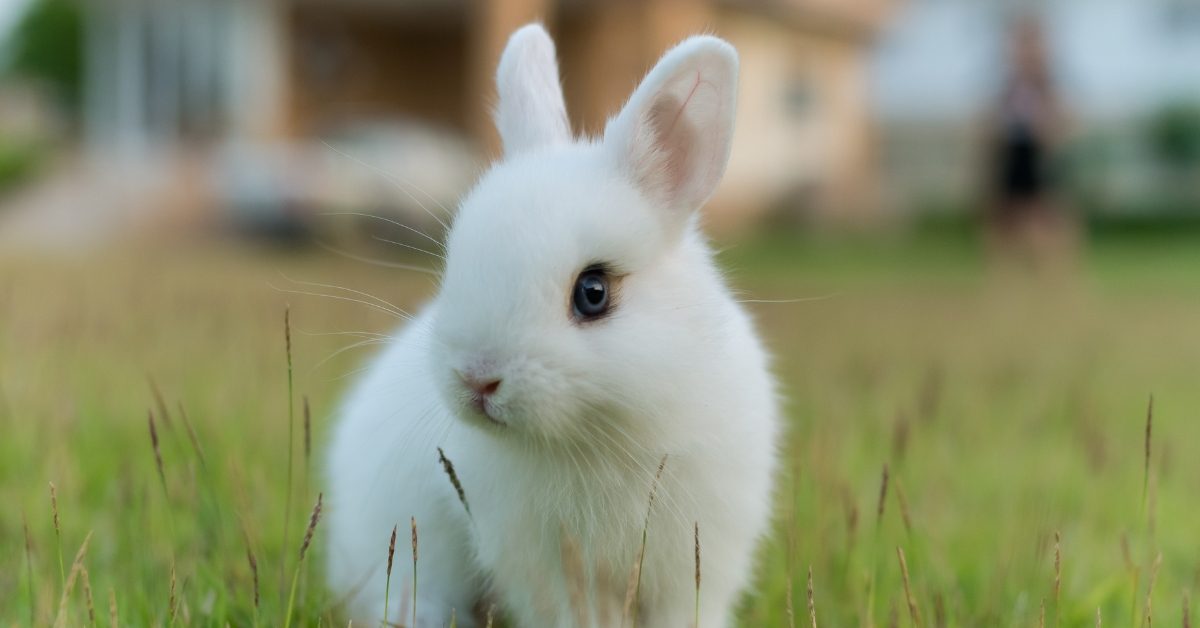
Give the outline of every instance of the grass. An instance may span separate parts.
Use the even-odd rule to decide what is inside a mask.
[[[1200,422],[1194,418],[1200,406],[1200,254],[1192,242],[1098,241],[1073,280],[1020,281],[991,274],[970,242],[913,240],[842,242],[773,237],[722,255],[737,286],[753,299],[821,298],[804,302],[751,304],[776,357],[790,416],[776,527],[762,549],[759,578],[738,612],[742,626],[822,625],[1029,626],[1039,622],[1060,626],[1181,626],[1200,589]],[[113,615],[134,625],[338,625],[336,603],[321,592],[322,530],[298,561],[299,539],[285,539],[285,527],[301,530],[312,517],[286,504],[314,504],[322,485],[318,459],[337,400],[368,353],[335,351],[365,338],[345,332],[386,332],[396,322],[380,308],[283,292],[297,287],[279,275],[363,290],[410,310],[434,289],[430,277],[322,256],[184,247],[72,260],[0,260],[0,504],[0,625],[108,623]],[[293,405],[298,397],[310,403],[304,438],[296,438]],[[280,318],[290,305],[292,378]]]

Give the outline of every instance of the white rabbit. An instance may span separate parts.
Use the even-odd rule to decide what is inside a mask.
[[[492,603],[521,628],[620,624],[645,528],[647,536],[633,613],[639,626],[679,628],[693,624],[695,596],[693,533],[698,525],[703,570],[698,612],[703,626],[727,626],[739,596],[751,581],[756,543],[769,525],[778,430],[778,404],[766,354],[748,317],[726,287],[698,226],[697,212],[718,185],[729,156],[736,100],[737,56],[730,44],[710,36],[691,37],[665,54],[598,140],[575,140],[567,121],[552,41],[541,25],[527,25],[513,34],[499,64],[496,120],[505,153],[463,201],[447,241],[447,261],[439,293],[374,362],[345,404],[329,458],[329,584],[357,621],[376,625],[384,613],[386,545],[394,525],[402,538],[390,587],[389,621],[410,624],[413,584],[406,530],[414,517],[419,531],[417,625],[444,626],[455,611],[459,626],[473,626],[479,608]],[[439,462],[438,447],[455,466],[465,494],[465,506]]]

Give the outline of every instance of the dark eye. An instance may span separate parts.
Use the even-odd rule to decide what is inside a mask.
[[[604,314],[608,311],[610,304],[609,283],[607,274],[602,269],[589,269],[580,274],[573,289],[572,302],[576,316],[584,320],[596,318]]]

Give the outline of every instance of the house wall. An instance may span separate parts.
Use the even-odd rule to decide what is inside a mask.
[[[496,67],[508,38],[515,29],[532,21],[539,21],[552,26],[556,13],[556,3],[549,0],[470,0],[465,12],[468,37],[466,44],[467,60],[462,70],[467,78],[467,123],[471,134],[487,157],[491,158],[500,154],[500,138],[492,123],[492,108],[495,102],[494,76]]]
[[[358,10],[347,10],[332,4],[310,4],[294,7],[289,15],[289,73],[293,87],[288,99],[293,136],[312,136],[333,131],[350,122],[404,117],[469,132],[468,102],[477,96],[468,94],[468,82],[464,69],[468,60],[467,29],[462,19],[415,20],[408,16]]]
[[[712,30],[713,13],[707,3],[672,0],[655,0],[642,3],[621,2],[593,3],[562,12],[554,27],[561,61],[566,102],[576,131],[598,136],[609,117],[617,112],[642,78],[665,51],[689,35]]]
[[[843,214],[869,204],[863,200],[873,178],[864,80],[865,30],[846,19],[817,19],[811,11],[758,10],[715,0],[647,0],[640,2],[557,2],[553,0],[465,0],[451,8],[433,4],[405,8],[376,1],[281,0],[247,3],[236,0],[214,0],[209,4],[188,3],[178,10],[147,0],[129,1],[129,15],[93,14],[94,71],[89,73],[89,119],[96,135],[131,144],[167,146],[182,140],[235,138],[268,144],[332,134],[352,124],[404,117],[459,131],[493,156],[500,152],[490,113],[495,97],[493,75],[503,46],[514,27],[541,18],[556,37],[568,109],[576,132],[596,135],[662,53],[690,34],[712,31],[731,40],[742,56],[740,103],[732,162],[708,214],[712,223],[742,222],[774,206]],[[150,61],[163,50],[178,57],[186,72],[164,77],[153,68],[175,66]]]
[[[282,5],[273,1],[245,3],[234,0],[216,0],[204,3],[160,3],[149,0],[128,0],[107,6],[88,4],[85,8],[86,61],[84,123],[90,148],[103,160],[118,156],[142,161],[154,150],[188,141],[199,142],[230,137],[272,138],[286,135],[288,80],[285,69],[287,35],[282,20]]]
[[[738,48],[742,63],[737,130],[727,181],[715,201],[724,208],[735,203],[747,205],[723,210],[737,212],[775,210],[788,212],[828,214],[854,212],[865,206],[872,179],[870,127],[864,92],[864,48],[861,42],[812,34],[780,27],[766,16],[728,12],[721,15],[720,30]]]
[[[738,49],[741,61],[738,118],[731,161],[723,184],[707,210],[706,220],[720,228],[752,219],[757,213],[781,208],[785,211],[846,215],[868,206],[872,176],[871,134],[866,103],[866,41],[845,36],[843,31],[807,30],[774,15],[695,2],[663,1],[642,4],[626,3],[599,4],[562,14],[557,26],[567,103],[577,132],[599,135],[608,116],[616,112],[640,79],[664,51],[691,33],[714,32],[728,39]]]

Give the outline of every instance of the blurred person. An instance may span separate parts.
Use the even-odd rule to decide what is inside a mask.
[[[1065,134],[1066,118],[1053,78],[1041,24],[1035,17],[1027,15],[1020,18],[1011,29],[1006,75],[1000,93],[989,139],[991,178],[989,237],[994,253],[1007,257],[1014,255],[1030,263],[1038,264],[1050,257],[1068,256],[1074,239],[1072,222],[1055,196],[1054,160]]]

